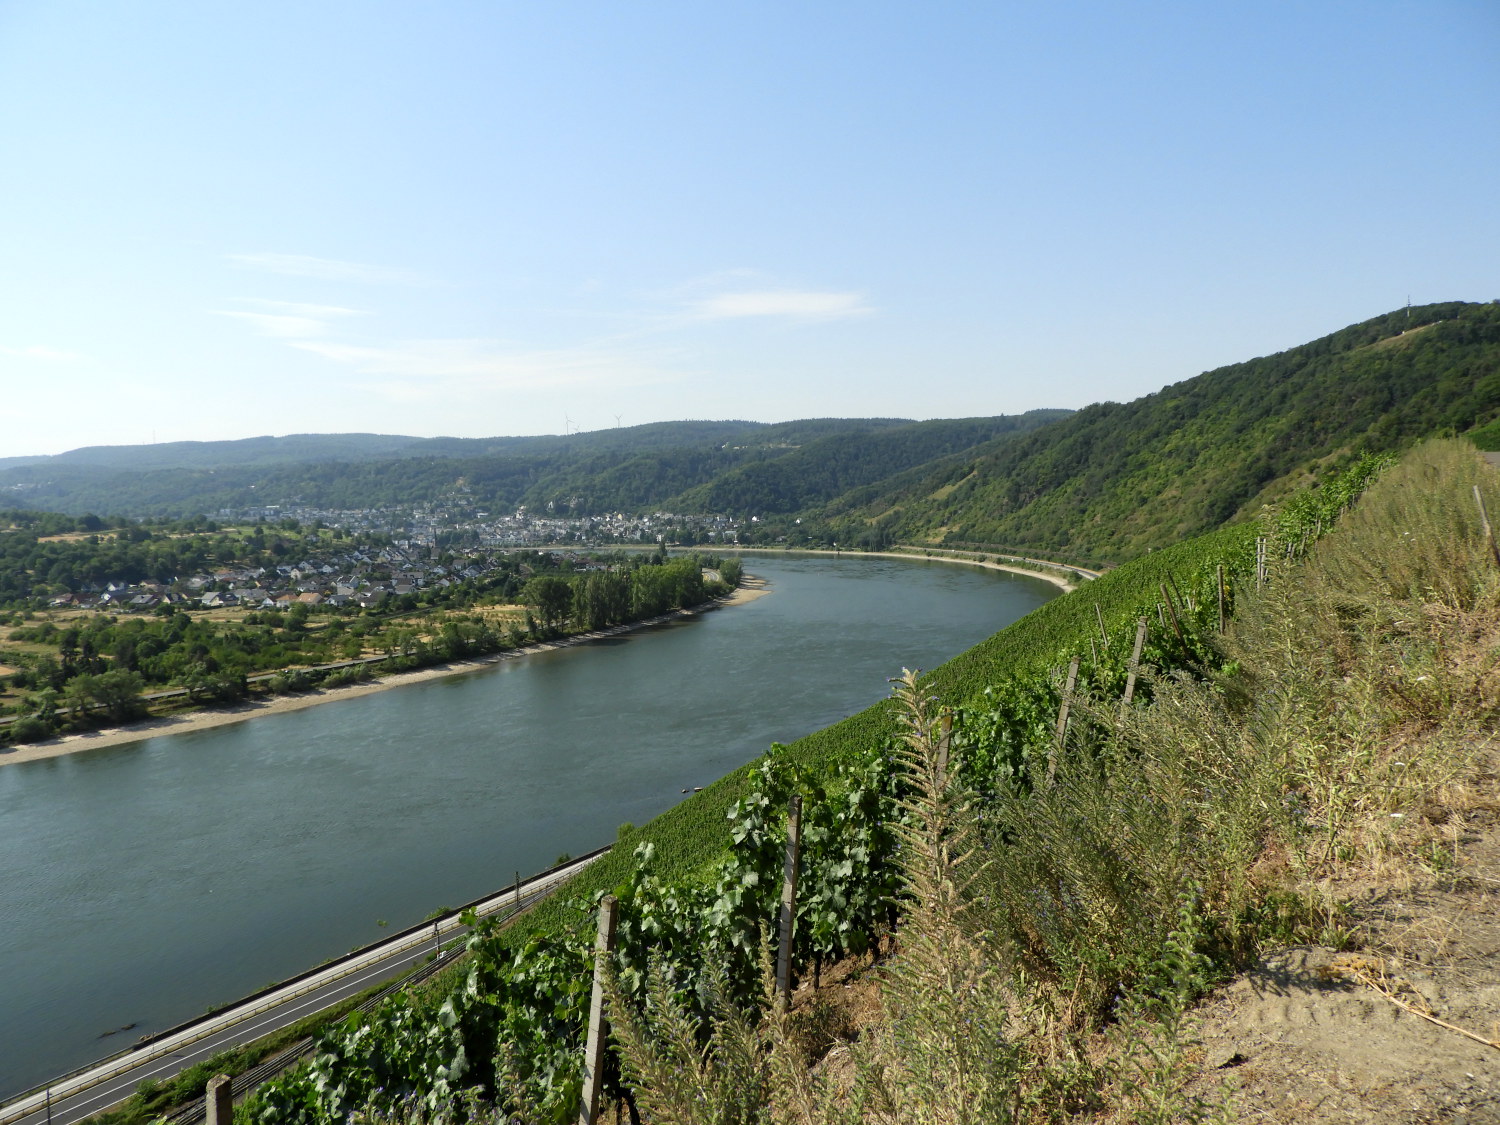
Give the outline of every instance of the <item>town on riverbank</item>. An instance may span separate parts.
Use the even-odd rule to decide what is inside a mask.
[[[95,735],[102,728],[128,731],[144,720],[179,723],[181,712],[213,706],[223,714],[257,713],[275,698],[287,707],[310,691],[349,688],[386,676],[494,657],[647,621],[709,603],[735,590],[742,576],[738,560],[703,554],[669,555],[663,543],[643,552],[524,548],[484,543],[473,529],[409,529],[402,539],[382,531],[283,521],[225,526],[201,519],[151,525],[13,512],[11,529],[2,535],[9,579],[0,606],[0,743],[35,744],[62,735]]]

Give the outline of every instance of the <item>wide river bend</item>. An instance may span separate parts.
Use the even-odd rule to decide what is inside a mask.
[[[767,597],[624,636],[509,661],[470,673],[216,728],[0,767],[0,1099],[119,1049],[141,1034],[161,1029],[374,939],[444,906],[465,902],[554,862],[613,840],[621,822],[641,823],[767,749],[833,723],[882,697],[903,666],[932,668],[1050,599],[1058,590],[1038,579],[936,562],[747,555],[746,569],[771,584]]]

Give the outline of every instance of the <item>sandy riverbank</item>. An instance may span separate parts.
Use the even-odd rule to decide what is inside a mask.
[[[472,672],[508,660],[636,630],[676,618],[751,601],[769,592],[763,580],[747,575],[741,587],[718,601],[639,622],[526,647],[468,661],[459,661],[392,674],[369,682],[294,695],[276,696],[227,708],[188,712],[115,727],[65,735],[39,743],[0,747],[0,766],[61,756],[81,751],[135,742],[158,736],[204,730],[261,717],[349,699],[380,691]]]

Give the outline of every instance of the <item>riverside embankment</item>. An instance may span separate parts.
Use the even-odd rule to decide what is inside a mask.
[[[792,557],[805,555],[844,558],[884,558],[960,564],[1036,578],[1058,586],[1064,593],[1076,589],[1080,581],[1098,577],[1100,572],[1085,568],[1032,557],[1009,555],[1004,553],[898,545],[890,550],[872,552],[817,548],[737,547],[735,553]]]

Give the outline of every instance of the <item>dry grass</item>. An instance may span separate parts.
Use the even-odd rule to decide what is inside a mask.
[[[528,611],[527,607],[523,605],[498,604],[468,607],[462,610],[453,612],[446,616],[456,619],[472,618],[479,617],[490,623],[503,626],[513,624],[524,625]]]
[[[1462,442],[1433,442],[1386,473],[1301,565],[1283,572],[1239,616],[1225,646],[1243,665],[1240,706],[1256,709],[1275,698],[1286,749],[1281,783],[1304,830],[1298,856],[1304,876],[1315,880],[1354,863],[1376,869],[1410,844],[1403,822],[1419,820],[1424,810],[1461,801],[1489,746],[1500,703],[1500,575],[1483,537],[1473,490],[1478,487],[1492,511],[1500,508],[1500,477]]]

